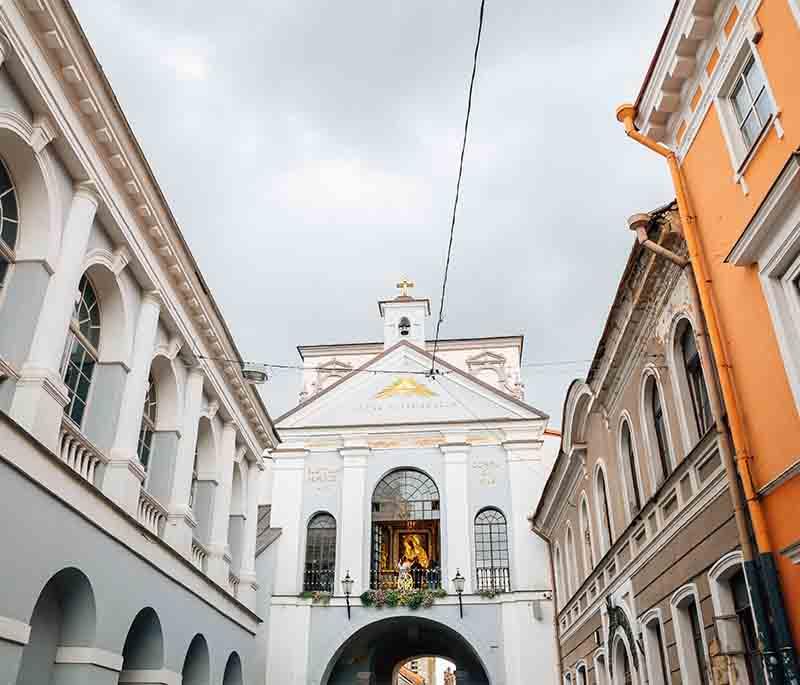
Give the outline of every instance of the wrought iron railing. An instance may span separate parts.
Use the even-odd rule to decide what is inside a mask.
[[[476,569],[477,587],[478,592],[483,591],[506,592],[511,591],[510,572],[508,567],[481,567]]]
[[[304,578],[303,591],[312,591],[333,593],[334,589],[334,569],[306,569],[304,573]]]
[[[441,573],[440,569],[429,569],[413,568],[408,571],[412,579],[413,589],[437,589],[441,587]],[[371,573],[371,581],[370,585],[371,589],[381,589],[386,590],[397,589],[400,573],[398,570],[373,570]]]

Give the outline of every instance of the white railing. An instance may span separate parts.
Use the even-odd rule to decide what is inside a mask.
[[[137,520],[152,533],[157,536],[161,535],[167,516],[167,510],[151,495],[142,487],[140,491],[137,515]]]
[[[238,592],[240,582],[240,578],[235,574],[233,572],[229,572],[228,583],[230,594],[237,598]]]
[[[62,420],[60,433],[58,454],[61,460],[63,461],[86,480],[95,485],[96,472],[99,465],[107,463],[107,458],[95,448],[91,444],[82,434],[80,430],[66,415]]]
[[[195,567],[204,572],[205,572],[205,565],[208,553],[205,547],[197,540],[193,538],[192,543],[192,549],[191,560]]]

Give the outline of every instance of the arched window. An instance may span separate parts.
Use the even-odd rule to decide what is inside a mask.
[[[630,487],[630,499],[629,503],[631,510],[631,516],[635,516],[640,511],[642,507],[641,487],[639,482],[635,456],[629,424],[626,420],[622,425],[620,441],[622,455],[623,467],[626,471]]]
[[[18,207],[16,190],[4,162],[0,159],[0,289],[2,289],[11,264],[15,262],[15,249],[18,231]]]
[[[411,325],[410,320],[406,317],[402,317],[399,322],[398,327],[399,332],[401,336],[408,336],[411,329]]]
[[[606,480],[603,468],[598,468],[596,476],[596,495],[598,503],[598,514],[602,550],[605,554],[613,543],[612,522]]]
[[[584,568],[585,576],[590,575],[596,563],[592,538],[591,533],[591,526],[587,500],[585,496],[581,498],[580,515],[580,523],[583,552]]]
[[[571,526],[568,524],[566,529],[565,538],[565,555],[566,577],[567,594],[571,597],[574,592],[576,592],[578,587],[574,538]]]
[[[560,547],[556,541],[554,548],[553,571],[554,575],[555,587],[558,597],[558,601],[559,609],[563,609],[567,601],[566,592],[564,586],[564,582],[563,561]]]
[[[100,338],[100,316],[99,303],[93,286],[85,274],[80,280],[77,299],[74,310],[67,341],[66,352],[63,368],[63,378],[68,390],[69,400],[65,408],[65,413],[76,425],[80,426],[84,416],[89,394],[91,383],[98,357],[98,350]]]
[[[507,523],[504,514],[495,508],[488,508],[479,512],[475,519],[475,540],[476,570],[478,590],[510,591],[510,580]]]
[[[712,422],[712,417],[709,399],[701,362],[696,343],[694,332],[690,325],[686,325],[680,337],[680,349],[695,421],[699,436],[702,437],[710,429]]]
[[[659,389],[655,378],[651,376],[647,381],[646,397],[652,429],[652,446],[655,451],[660,471],[657,478],[663,482],[669,475],[671,471],[671,462],[668,443],[666,421]]]
[[[371,588],[376,589],[392,590],[405,587],[409,583],[418,589],[437,588],[441,585],[440,546],[440,501],[439,490],[430,476],[416,469],[399,469],[389,473],[380,480],[373,491],[372,503]]]
[[[199,453],[198,455],[199,445],[196,445],[194,454],[190,488],[189,499],[188,505],[193,510],[197,499],[197,493],[199,480],[198,473],[198,469]]]
[[[307,535],[304,580],[303,591],[316,591],[333,592],[334,584],[336,544],[336,523],[334,517],[328,513],[318,513],[309,521]]]
[[[148,471],[152,446],[153,434],[155,430],[156,422],[157,402],[156,385],[153,377],[151,373],[148,379],[148,385],[144,404],[144,408],[138,443],[137,453],[142,466]]]

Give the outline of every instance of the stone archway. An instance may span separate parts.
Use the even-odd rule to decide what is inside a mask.
[[[456,664],[458,685],[489,685],[490,681],[487,671],[476,651],[460,633],[441,623],[416,616],[398,616],[380,620],[363,627],[351,636],[334,655],[327,667],[320,682],[324,685],[341,685],[355,683],[366,685],[393,685],[398,667],[421,654],[440,657]]]

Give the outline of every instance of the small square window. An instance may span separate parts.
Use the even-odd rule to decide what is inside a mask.
[[[753,146],[774,113],[775,108],[767,91],[764,77],[760,67],[752,54],[735,81],[730,98],[744,142],[748,149]]]

